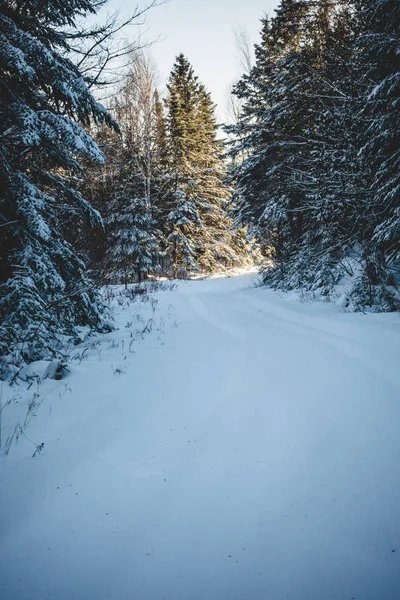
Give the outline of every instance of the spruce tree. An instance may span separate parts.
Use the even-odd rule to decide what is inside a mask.
[[[115,283],[122,283],[126,285],[136,281],[140,282],[153,272],[155,267],[154,260],[159,252],[159,242],[156,236],[156,223],[150,212],[147,197],[136,197],[134,187],[131,191],[125,181],[124,188],[118,191],[112,204],[113,209],[107,221],[110,239],[107,260],[108,280]]]
[[[263,269],[264,282],[283,289],[304,288],[330,295],[345,275],[352,280],[346,303],[359,310],[367,305],[390,311],[398,305],[399,199],[398,159],[399,37],[399,3],[386,0],[369,2],[362,0],[318,0],[314,2],[282,0],[274,18],[263,20],[261,42],[256,48],[256,64],[237,84],[235,92],[243,104],[240,120],[227,131],[237,137],[230,152],[237,219],[257,232],[268,258]]]
[[[122,281],[126,283],[135,279],[140,281],[156,271],[158,260],[161,254],[162,236],[158,226],[158,217],[157,198],[162,179],[163,146],[162,117],[160,113],[160,102],[155,83],[155,69],[148,57],[139,52],[131,57],[131,67],[120,92],[116,97],[113,108],[122,132],[120,166],[114,185],[116,193],[110,203],[108,223],[111,237],[110,251],[112,275],[123,274]],[[122,262],[118,266],[118,259]]]
[[[307,63],[310,74],[310,87],[307,93],[310,110],[309,124],[304,133],[308,148],[299,158],[294,184],[302,191],[304,199],[301,213],[303,230],[301,244],[293,259],[290,271],[296,275],[292,280],[293,287],[302,287],[329,296],[345,274],[352,274],[353,270],[349,260],[357,243],[356,226],[357,214],[360,209],[359,178],[360,165],[357,141],[360,126],[359,107],[359,82],[354,57],[354,23],[352,7],[348,1],[320,0],[309,13],[307,19],[307,36],[310,41],[307,53]]]
[[[196,241],[198,240],[202,225],[195,201],[194,182],[187,182],[186,191],[178,187],[172,195],[173,208],[169,213],[167,219],[167,225],[169,232],[167,239],[167,250],[173,266],[173,278],[185,278],[187,274],[198,271],[199,267],[196,257]]]
[[[12,355],[10,362],[39,358],[54,350],[55,335],[62,333],[74,334],[76,325],[83,324],[98,327],[101,320],[101,304],[85,273],[85,264],[62,234],[66,221],[71,226],[75,219],[84,219],[92,226],[101,226],[100,216],[73,186],[73,178],[81,173],[82,159],[101,162],[105,159],[84,128],[91,122],[102,123],[116,127],[106,110],[91,95],[79,70],[66,56],[70,48],[67,28],[74,27],[76,19],[96,11],[97,3],[92,0],[72,0],[64,3],[57,0],[10,1],[4,0],[0,3],[0,67],[2,72],[0,102],[1,143],[0,162],[1,189],[0,206],[1,227],[0,246],[0,355]]]
[[[130,68],[112,102],[110,109],[118,122],[121,135],[100,128],[96,133],[96,138],[101,145],[107,158],[106,164],[93,172],[87,186],[89,193],[94,194],[94,203],[104,217],[106,228],[106,239],[100,259],[102,281],[125,284],[140,281],[160,271],[165,240],[160,230],[161,212],[159,200],[159,191],[163,183],[165,155],[165,140],[162,107],[155,84],[154,68],[149,59],[141,52],[131,55]]]
[[[228,204],[231,192],[224,182],[226,178],[225,166],[222,157],[222,144],[217,138],[217,125],[214,114],[215,108],[210,95],[194,74],[192,66],[183,55],[178,55],[170,77],[166,103],[167,115],[168,165],[171,188],[165,202],[170,208],[167,224],[175,232],[174,217],[180,222],[182,218],[182,201],[185,208],[185,227],[183,231],[178,225],[181,246],[190,258],[185,261],[191,270],[198,269],[208,272],[238,264],[245,258],[240,255],[240,244],[233,244],[242,233],[238,233],[228,212]],[[169,256],[174,264],[176,252]],[[187,205],[189,201],[190,211]]]
[[[360,21],[362,26],[357,46],[357,55],[362,66],[365,81],[362,114],[364,126],[360,136],[360,151],[363,168],[363,178],[366,183],[366,209],[362,217],[362,233],[360,237],[363,265],[362,274],[355,291],[361,304],[376,305],[385,310],[400,309],[398,288],[400,271],[400,64],[400,3],[396,0],[371,0],[356,2]]]
[[[304,193],[297,183],[299,172],[299,164],[309,152],[309,142],[305,133],[310,124],[311,111],[310,96],[312,77],[308,68],[308,46],[306,32],[306,17],[309,11],[308,2],[294,0],[283,0],[273,19],[264,18],[262,22],[261,43],[255,47],[256,62],[250,74],[244,76],[235,88],[235,93],[244,101],[241,118],[237,124],[227,129],[238,139],[230,153],[233,158],[245,156],[233,170],[233,180],[236,184],[235,203],[239,220],[256,230],[261,240],[269,246],[274,262],[273,271],[267,270],[265,275],[273,278],[276,284],[288,279],[287,266],[300,246],[303,232],[303,217],[301,207],[304,203]]]

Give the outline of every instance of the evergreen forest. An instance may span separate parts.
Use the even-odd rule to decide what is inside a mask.
[[[400,600],[400,0],[81,0],[0,0],[0,600]]]
[[[164,90],[157,81],[156,67],[145,51],[133,43],[121,49],[110,44],[120,25],[113,19],[94,27],[82,24],[105,3],[97,0],[0,0],[0,352],[3,375],[14,365],[56,355],[59,336],[76,336],[78,326],[106,332],[112,325],[99,289],[106,284],[129,284],[159,277],[182,279],[258,264],[264,284],[280,290],[298,290],[330,299],[346,281],[342,307],[351,310],[394,311],[399,310],[400,236],[400,3],[396,0],[282,0],[274,14],[262,17],[260,41],[255,45],[255,59],[231,91],[237,106],[234,119],[222,127],[216,120],[213,99],[184,53],[177,56]],[[120,53],[128,60],[124,74],[113,82],[108,65]]]

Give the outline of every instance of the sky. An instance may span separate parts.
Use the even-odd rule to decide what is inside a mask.
[[[260,27],[260,19],[264,13],[272,13],[278,4],[278,0],[170,0],[164,4],[150,10],[147,14],[146,35],[149,40],[160,38],[151,47],[150,52],[158,64],[161,86],[165,84],[176,56],[182,52],[191,62],[198,77],[211,93],[214,102],[218,105],[217,112],[218,119],[225,120],[230,86],[241,73],[235,48],[234,31],[239,28],[245,29],[253,43],[258,42]],[[136,6],[136,0],[110,0],[103,11],[108,12],[120,8],[123,14],[130,14]],[[139,0],[139,6],[145,3]]]

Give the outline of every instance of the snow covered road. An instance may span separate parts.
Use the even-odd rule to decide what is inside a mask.
[[[299,303],[262,288],[253,288],[251,276],[246,276],[181,283],[176,291],[157,293],[159,326],[145,337],[129,360],[124,359],[129,342],[129,315],[121,310],[119,331],[107,335],[111,348],[102,354],[90,353],[56,391],[50,392],[26,434],[35,441],[44,441],[45,449],[35,460],[25,438],[0,461],[0,600],[108,600],[284,600],[398,600],[400,596],[400,316],[345,314],[333,305]]]

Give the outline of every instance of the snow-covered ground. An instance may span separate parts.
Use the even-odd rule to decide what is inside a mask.
[[[90,345],[67,378],[60,381],[46,380],[39,388],[41,406],[20,439],[0,461],[0,600],[107,600],[286,600],[399,600],[400,594],[400,319],[396,314],[347,314],[326,303],[303,304],[263,288],[253,288],[250,275],[181,283],[177,290],[157,293],[158,307],[149,303],[121,307],[118,314],[121,329]],[[3,410],[3,446],[11,430],[11,415],[34,394],[34,385]],[[44,449],[32,459],[33,443],[45,442]],[[10,389],[3,388],[3,403],[7,402]]]

